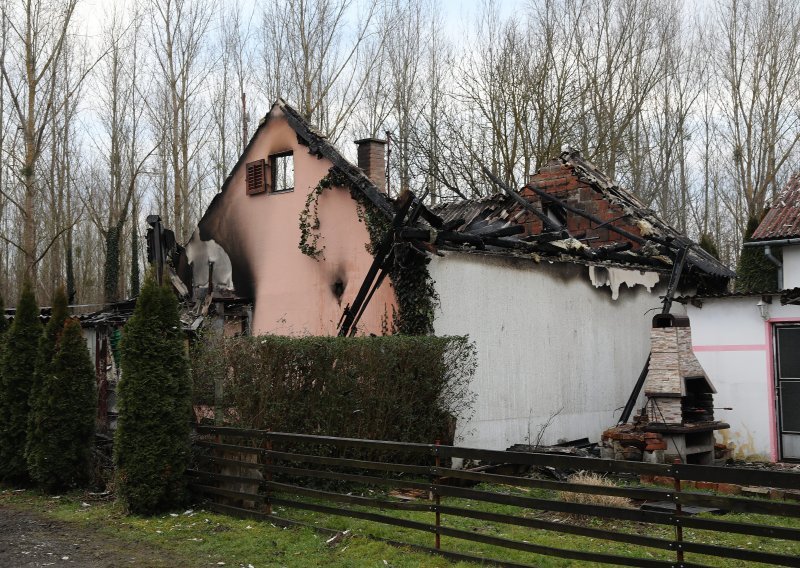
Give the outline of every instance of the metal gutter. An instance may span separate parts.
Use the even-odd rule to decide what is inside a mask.
[[[775,245],[773,246],[783,245],[800,244],[800,238],[788,238],[784,239],[780,239],[757,241],[749,241],[744,243],[743,246],[747,247],[750,246],[766,246]]]

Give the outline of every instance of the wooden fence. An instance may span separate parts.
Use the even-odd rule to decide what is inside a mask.
[[[441,548],[441,536],[562,558],[630,566],[663,567],[703,566],[686,560],[689,555],[702,555],[782,566],[800,566],[800,556],[769,552],[771,539],[800,542],[799,528],[686,515],[683,506],[711,507],[730,512],[800,518],[800,503],[689,492],[682,486],[687,480],[795,490],[800,489],[800,474],[767,470],[677,464],[665,465],[535,453],[497,451],[439,445],[341,438],[216,427],[198,427],[196,466],[188,472],[194,493],[212,500],[208,507],[220,512],[287,522],[272,514],[273,505],[366,520],[432,533],[433,547],[386,541],[455,559],[518,567],[527,565]],[[446,466],[454,457],[489,463],[671,478],[672,488],[600,486],[457,469]],[[637,546],[638,557],[584,550],[571,550],[536,544],[531,538],[521,541],[446,526],[441,519],[451,516],[576,535]],[[674,503],[674,511],[661,512],[622,507],[575,503],[556,498],[541,498],[452,485],[452,480],[577,493],[616,496],[638,501]],[[674,539],[649,536],[646,529],[631,533],[523,516],[526,509],[674,527]],[[430,498],[411,503],[385,497],[362,497],[309,486],[309,479],[317,480],[317,487],[347,483],[353,486],[419,490]],[[685,538],[684,528],[756,536],[763,546],[745,549],[694,542]],[[479,510],[477,503],[510,505],[521,508],[516,515]],[[390,515],[392,510],[431,512],[428,523]],[[675,561],[648,558],[647,548],[673,551]],[[446,497],[470,501],[469,507],[444,504]]]

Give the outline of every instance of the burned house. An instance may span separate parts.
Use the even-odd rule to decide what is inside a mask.
[[[526,441],[554,442],[558,438],[595,437],[617,417],[649,352],[650,310],[659,309],[678,257],[683,268],[672,288],[685,291],[724,289],[733,272],[666,224],[576,152],[567,151],[537,171],[519,192],[496,182],[497,195],[486,199],[448,203],[431,210],[409,191],[392,200],[384,192],[383,142],[372,139],[359,140],[358,166],[353,165],[287,104],[279,100],[266,115],[187,245],[178,270],[194,297],[196,314],[217,309],[226,317],[234,307],[246,321],[241,328],[254,334],[317,335],[386,333],[399,306],[392,275],[404,267],[394,256],[398,243],[408,244],[416,255],[424,255],[438,302],[431,326],[438,335],[468,335],[477,345],[478,368],[473,386],[477,399],[474,416],[458,425],[458,433],[466,445],[499,448]],[[371,243],[363,207],[367,206],[391,228],[384,242]],[[308,253],[308,233],[313,229],[317,255]],[[309,223],[309,210],[317,216]]]

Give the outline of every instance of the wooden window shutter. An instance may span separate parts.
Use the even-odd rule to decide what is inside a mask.
[[[266,191],[266,172],[265,161],[261,159],[246,164],[246,191],[248,195],[262,193]]]

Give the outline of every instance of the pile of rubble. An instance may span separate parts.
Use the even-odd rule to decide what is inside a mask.
[[[602,433],[600,445],[600,458],[633,461],[642,461],[650,463],[663,463],[672,461],[679,452],[677,448],[668,447],[670,438],[665,437],[662,433],[647,431],[648,419],[643,416],[637,416],[632,423],[609,428]],[[722,444],[714,444],[714,465],[724,465],[733,457],[733,447]]]

